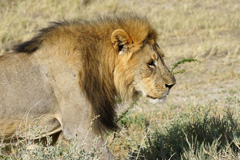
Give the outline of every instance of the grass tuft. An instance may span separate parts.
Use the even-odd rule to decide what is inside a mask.
[[[230,158],[236,158],[240,152],[239,148],[240,136],[240,125],[239,120],[233,118],[233,112],[228,111],[223,115],[211,115],[210,110],[202,111],[198,110],[191,113],[182,113],[176,118],[165,128],[161,130],[155,129],[154,133],[149,135],[148,136],[145,142],[146,147],[140,149],[139,159],[149,159],[147,160],[156,159],[185,159],[187,160],[196,158],[197,159],[208,159],[214,156],[220,157],[224,151],[228,150],[228,151],[233,156]],[[131,155],[132,159],[135,159],[138,150]]]

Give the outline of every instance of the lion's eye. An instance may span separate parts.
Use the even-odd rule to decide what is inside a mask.
[[[147,63],[149,67],[155,67],[154,61],[152,60],[151,60]]]

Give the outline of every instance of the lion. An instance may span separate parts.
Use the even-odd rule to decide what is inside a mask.
[[[116,100],[119,96],[123,102],[130,102],[140,96],[143,96],[155,103],[165,99],[171,88],[176,82],[174,77],[167,67],[164,62],[164,53],[157,43],[157,33],[151,26],[147,19],[133,15],[126,14],[121,16],[103,17],[93,20],[78,20],[53,23],[50,27],[42,29],[37,35],[30,40],[22,43],[15,46],[13,52],[0,56],[0,133],[5,141],[18,137],[27,138],[26,131],[28,127],[34,119],[38,119],[38,127],[43,128],[47,126],[47,130],[38,134],[43,135],[53,135],[59,132],[63,140],[71,141],[78,136],[78,143],[82,144],[83,140],[88,144],[94,137],[101,136],[107,131],[114,131],[118,129],[116,122]],[[101,159],[113,159],[112,154],[105,147]],[[104,144],[103,138],[98,138],[98,147]]]

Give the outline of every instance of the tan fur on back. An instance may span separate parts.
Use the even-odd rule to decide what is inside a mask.
[[[145,96],[151,100],[155,101],[165,98],[171,87],[175,84],[175,80],[173,76],[169,71],[163,61],[163,53],[156,43],[157,35],[155,31],[146,19],[135,16],[125,15],[101,18],[93,21],[79,21],[56,23],[49,27],[41,30],[39,34],[29,41],[20,44],[15,47],[15,52],[4,55],[0,57],[0,94],[0,116],[0,132],[7,137],[11,137],[15,132],[24,119],[32,120],[38,118],[40,126],[49,126],[46,134],[62,131],[64,139],[73,139],[76,134],[82,136],[87,133],[93,118],[98,117],[94,120],[92,136],[90,133],[90,139],[95,136],[102,133],[107,130],[115,130],[118,128],[115,122],[115,108],[116,98],[119,97],[125,101],[130,101],[140,95]]]

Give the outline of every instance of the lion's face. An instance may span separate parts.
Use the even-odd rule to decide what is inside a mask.
[[[162,51],[153,39],[145,40],[138,44],[134,43],[128,35],[127,33],[121,30],[121,32],[116,35],[117,39],[115,44],[115,48],[118,49],[119,54],[117,60],[114,78],[115,78],[115,85],[121,96],[123,97],[131,95],[133,96],[141,94],[149,99],[154,103],[164,100],[169,93],[170,89],[176,82],[174,77],[165,64],[163,59],[164,55]]]
[[[164,55],[162,51],[158,46],[156,43],[152,45],[148,44],[145,44],[145,45],[140,51],[133,54],[133,59],[137,58],[139,62],[135,69],[134,79],[134,83],[133,84],[136,91],[142,93],[142,95],[150,99],[154,102],[157,102],[165,99],[167,95],[168,95],[171,88],[175,83],[176,82],[174,77],[168,69],[163,60]]]

